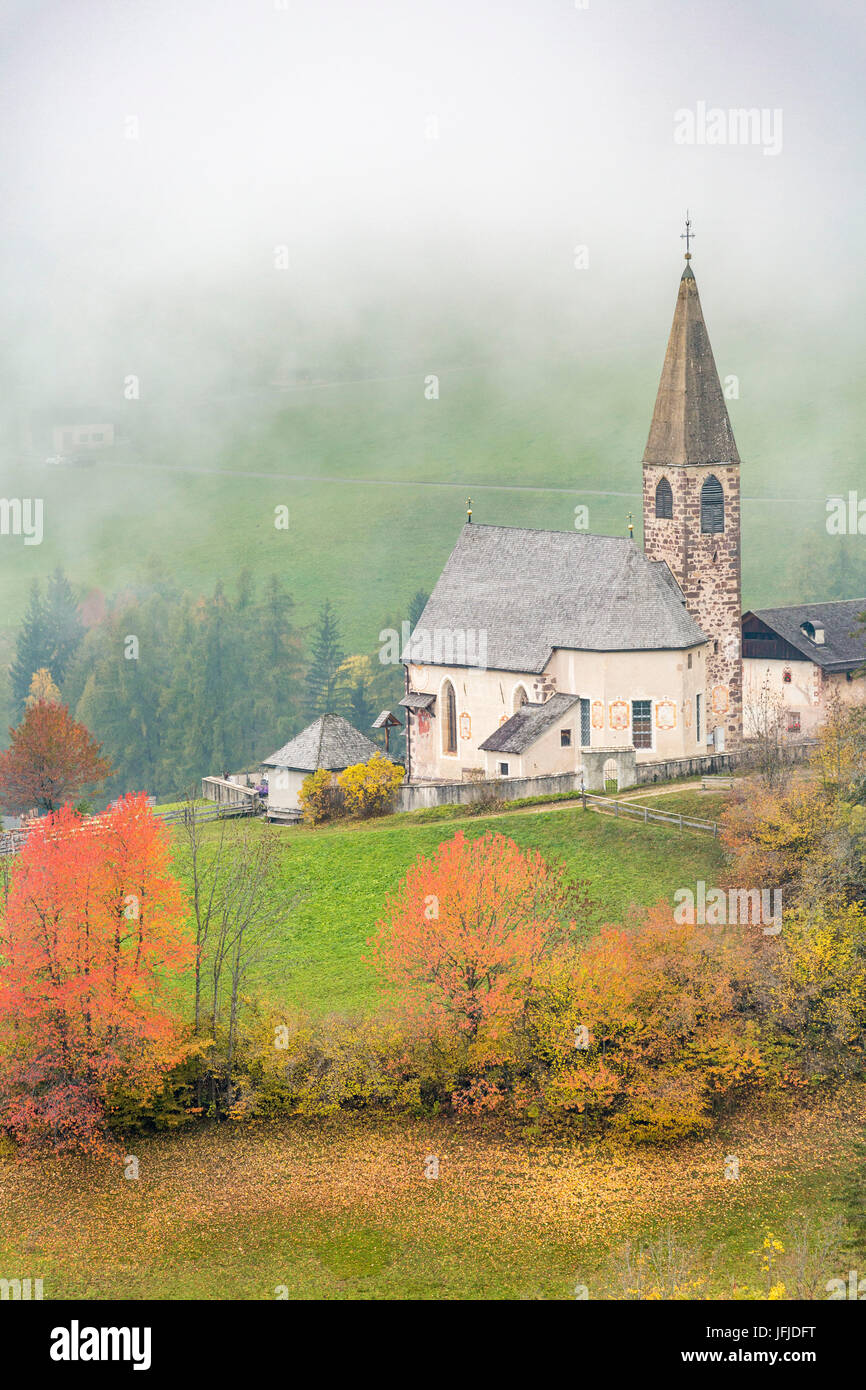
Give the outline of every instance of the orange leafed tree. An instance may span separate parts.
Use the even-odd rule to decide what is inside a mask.
[[[576,965],[551,974],[550,986],[531,1013],[532,1055],[546,1059],[547,1069],[540,1086],[548,1110],[612,1117],[616,1126],[629,1130],[633,1138],[670,1139],[710,1127],[714,1105],[733,1091],[756,1084],[764,1065],[747,1007],[760,941],[737,928],[727,931],[675,922],[669,905],[662,902],[635,919],[628,928],[607,925],[583,947]]]
[[[86,727],[72,719],[66,706],[38,700],[28,707],[19,725],[10,730],[10,747],[0,753],[0,804],[10,815],[36,807],[49,813],[77,795],[83,788],[97,784],[111,773],[110,763],[101,756],[101,746],[94,741]]]
[[[0,1124],[26,1147],[97,1150],[104,1146],[104,1125],[113,1097],[120,1090],[144,1099],[160,1088],[167,1071],[186,1053],[179,1027],[167,1004],[171,979],[192,964],[195,950],[184,929],[185,911],[178,885],[171,873],[167,833],[141,795],[124,799],[109,815],[84,821],[67,806],[34,824],[14,865],[0,938]]]
[[[469,842],[460,831],[451,840],[440,845],[433,860],[419,858],[386,906],[386,919],[377,923],[378,933],[372,942],[372,961],[384,977],[396,985],[436,1023],[450,1023],[473,1039],[482,1027],[490,1036],[502,1031],[520,1015],[545,963],[576,939],[579,922],[591,908],[584,884],[568,878],[564,867],[548,865],[538,852],[524,851],[503,835],[490,833]]]

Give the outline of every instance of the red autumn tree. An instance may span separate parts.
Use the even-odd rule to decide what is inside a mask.
[[[179,887],[172,875],[166,831],[141,795],[126,798],[108,815],[83,821],[67,806],[34,824],[14,865],[0,938],[0,1125],[26,1146],[94,1150],[104,1147],[103,1129],[113,1096],[121,1091],[145,1099],[160,1087],[167,1071],[185,1052],[178,1025],[168,1008],[167,992],[173,975],[191,966],[195,950],[184,930],[184,910]]]
[[[73,720],[66,706],[40,700],[28,707],[20,724],[10,730],[10,747],[0,753],[0,806],[12,815],[36,807],[50,813],[75,796],[84,788],[97,784],[112,772],[109,762],[101,756],[101,745],[96,743],[85,726]]]
[[[577,937],[578,918],[585,918],[590,906],[584,884],[569,879],[563,866],[549,866],[537,851],[524,851],[503,835],[490,833],[470,842],[459,831],[450,842],[441,843],[433,860],[420,857],[386,905],[386,919],[377,923],[378,935],[371,941],[373,962],[384,977],[397,986],[438,1023],[450,1022],[472,1039],[482,1026],[491,1034],[501,1031],[521,1013],[544,964]]]

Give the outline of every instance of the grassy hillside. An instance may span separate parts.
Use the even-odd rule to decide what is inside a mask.
[[[547,860],[565,862],[570,871],[586,879],[596,907],[593,922],[625,921],[633,904],[650,904],[702,879],[711,883],[723,860],[722,848],[709,837],[619,821],[574,808],[422,824],[396,817],[350,828],[282,829],[281,884],[274,903],[276,915],[283,913],[273,950],[255,982],[274,1000],[320,1012],[374,1009],[378,987],[374,974],[361,960],[387,896],[419,855],[429,856],[459,828],[471,839],[491,828],[512,838],[520,847],[538,849]],[[180,871],[184,865],[181,836],[175,833]],[[287,906],[298,893],[300,904],[288,911]]]

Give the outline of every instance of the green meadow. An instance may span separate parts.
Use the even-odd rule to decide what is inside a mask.
[[[563,810],[525,811],[491,817],[464,817],[425,824],[407,816],[396,816],[350,827],[278,828],[271,832],[281,837],[279,875],[274,897],[275,932],[271,947],[254,981],[272,1000],[320,1013],[374,1010],[379,988],[375,974],[362,960],[386,899],[418,856],[433,857],[439,843],[460,830],[470,839],[492,830],[508,836],[524,849],[537,849],[548,862],[564,862],[571,873],[586,881],[593,907],[587,930],[605,922],[626,922],[632,907],[673,899],[675,889],[713,880],[723,861],[723,849],[709,836],[611,819],[575,805]],[[174,831],[176,862],[182,878],[186,875],[182,834]],[[252,833],[263,833],[258,823]]]

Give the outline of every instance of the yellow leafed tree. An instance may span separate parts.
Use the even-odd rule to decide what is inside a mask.
[[[25,700],[26,707],[30,707],[40,702],[56,704],[61,702],[61,692],[53,681],[49,668],[43,667],[34,672],[30,684],[29,692]]]

